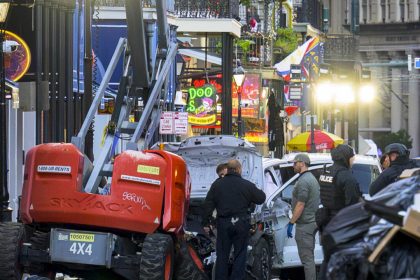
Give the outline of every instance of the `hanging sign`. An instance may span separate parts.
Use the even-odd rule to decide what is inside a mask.
[[[173,119],[172,112],[162,112],[161,115],[159,131],[160,134],[173,134]]]
[[[216,123],[216,90],[214,86],[210,84],[206,84],[201,87],[190,87],[188,90],[188,97],[187,112],[189,113],[188,118],[189,123],[196,125],[210,125]]]
[[[186,112],[162,112],[160,122],[159,133],[162,134],[174,134],[183,135],[187,134],[188,130],[188,113]]]
[[[174,134],[185,135],[188,133],[188,113],[186,112],[173,112],[174,128]]]

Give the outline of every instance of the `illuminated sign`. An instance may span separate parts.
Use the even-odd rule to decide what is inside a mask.
[[[259,118],[260,100],[261,98],[260,91],[262,91],[260,86],[261,84],[261,79],[259,74],[246,74],[245,79],[242,86],[241,97],[241,111],[242,117],[249,118]],[[237,88],[235,83],[232,83],[232,116],[237,118],[238,110],[238,93]],[[261,117],[264,118],[263,114]]]
[[[6,74],[6,78],[13,81],[17,81],[28,71],[31,61],[31,55],[30,50],[28,46],[24,40],[16,34],[6,30],[0,30],[5,32],[5,36],[3,44],[5,69]]]
[[[200,125],[208,125],[216,123],[216,90],[214,86],[209,84],[207,84],[201,87],[192,87],[188,89],[188,97],[187,112],[189,113],[188,120],[191,124]]]

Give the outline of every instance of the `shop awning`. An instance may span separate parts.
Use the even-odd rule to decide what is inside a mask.
[[[212,55],[207,54],[207,58],[206,59],[206,55],[204,51],[202,51],[194,49],[178,49],[178,52],[183,55],[196,58],[200,60],[204,61],[207,59],[207,62],[209,62],[213,64],[221,65],[222,63],[222,61],[220,57]]]

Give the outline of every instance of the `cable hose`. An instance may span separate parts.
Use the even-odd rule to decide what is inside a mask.
[[[93,62],[93,67],[92,71],[93,79],[96,83],[100,83],[101,82],[96,79],[99,79],[98,74],[98,68],[97,64],[100,45],[99,42],[99,34],[100,30],[98,26],[99,22],[99,5],[96,5],[96,0],[92,0],[93,10],[93,25],[95,28],[94,36],[93,49],[97,51],[95,53],[94,51]],[[97,88],[96,86],[95,91]],[[96,92],[97,91],[93,92],[96,93]]]

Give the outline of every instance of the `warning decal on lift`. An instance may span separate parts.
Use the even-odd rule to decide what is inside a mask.
[[[124,175],[122,173],[121,178],[123,180],[131,181],[135,182],[151,184],[156,185],[160,185],[161,181],[160,180],[156,180],[147,178],[138,177],[134,176]]]
[[[71,166],[67,166],[49,165],[38,165],[37,167],[37,171],[41,173],[53,173],[66,174],[70,174],[71,172]]]
[[[159,167],[143,165],[138,165],[137,168],[137,172],[140,173],[150,174],[155,175],[159,175],[160,171],[160,169]]]

